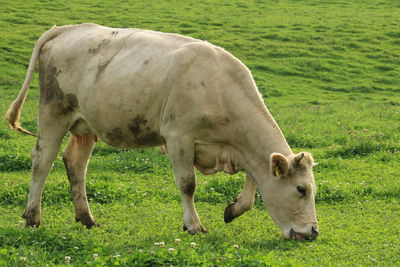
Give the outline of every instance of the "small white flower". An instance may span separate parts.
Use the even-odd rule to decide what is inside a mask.
[[[64,260],[65,260],[66,263],[70,263],[71,259],[71,257],[69,256],[65,256]]]
[[[26,261],[28,259],[26,257],[22,257],[20,258],[22,261]]]
[[[175,239],[176,244],[177,243],[180,243],[181,241],[181,239]]]
[[[93,257],[95,260],[97,259],[99,255],[96,253],[95,254],[94,252]]]
[[[170,248],[167,250],[171,253],[175,251],[175,249],[174,248]]]
[[[233,248],[238,249],[239,249],[239,245],[235,244],[234,243]]]
[[[196,243],[195,242],[191,242],[190,245],[190,246],[194,248],[195,246],[196,248]]]
[[[166,243],[162,241],[160,242],[155,242],[154,245],[157,246],[163,247],[165,244]]]
[[[151,254],[155,254],[155,251],[154,250],[150,250],[149,253]]]
[[[76,247],[75,245],[74,249],[79,250],[79,247]]]
[[[139,249],[139,252],[142,253],[145,251],[143,249]]]
[[[118,258],[122,255],[119,254],[117,254],[112,257],[117,258]]]

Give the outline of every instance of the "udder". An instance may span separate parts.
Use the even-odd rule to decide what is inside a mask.
[[[222,171],[231,174],[237,173],[240,169],[236,155],[237,155],[236,151],[230,146],[225,144],[195,144],[195,157],[194,164],[197,169],[202,173],[206,175],[213,174],[217,172]]]

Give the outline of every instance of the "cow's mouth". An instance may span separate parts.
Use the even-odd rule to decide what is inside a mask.
[[[290,238],[288,239],[294,239],[299,241],[303,241],[313,239],[313,236],[307,236],[301,233],[295,232],[292,228],[289,233]]]
[[[290,238],[293,239],[300,241],[302,241],[306,240],[306,236],[300,233],[295,232],[292,228],[290,231]]]

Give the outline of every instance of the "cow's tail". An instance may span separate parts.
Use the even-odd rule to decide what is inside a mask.
[[[24,82],[18,96],[15,101],[12,102],[8,110],[5,115],[5,120],[10,129],[17,131],[34,136],[37,135],[21,127],[19,120],[22,107],[25,101],[28,90],[34,73],[36,64],[41,50],[44,45],[49,41],[53,39],[62,33],[73,28],[79,25],[67,25],[65,26],[54,26],[49,30],[42,35],[37,41],[34,47],[29,64],[29,65]]]

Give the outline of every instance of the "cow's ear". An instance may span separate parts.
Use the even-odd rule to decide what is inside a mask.
[[[272,153],[270,163],[271,161],[271,169],[272,175],[279,178],[287,175],[288,171],[289,165],[288,159],[283,155],[279,153]]]

